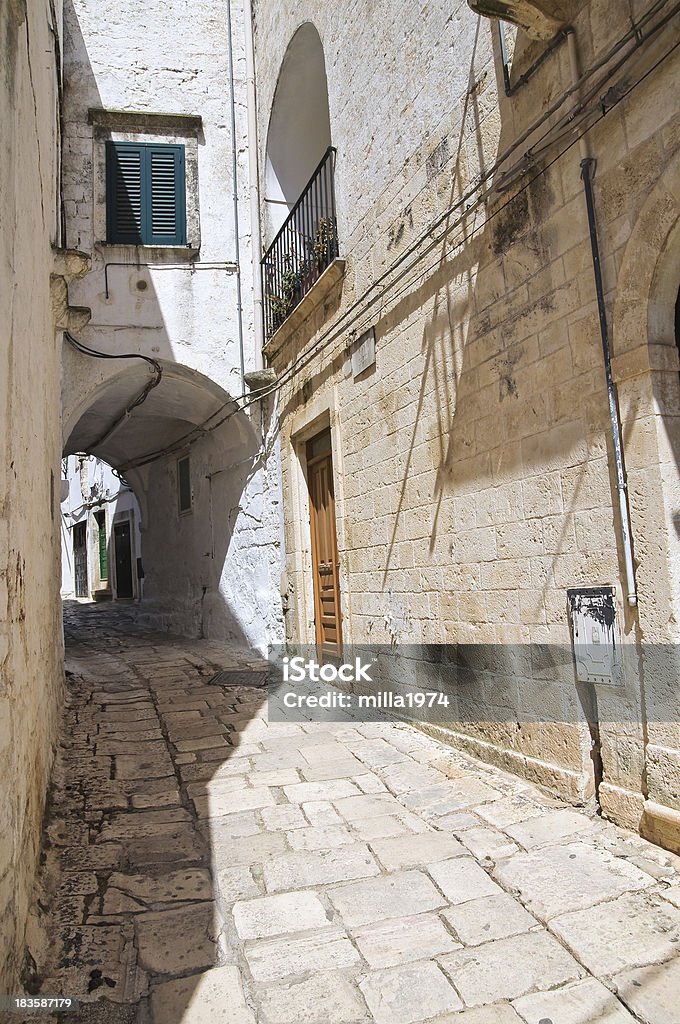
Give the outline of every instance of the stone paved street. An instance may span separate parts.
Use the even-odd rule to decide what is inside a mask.
[[[41,901],[47,942],[34,950],[42,993],[74,995],[84,1002],[79,1014],[64,1019],[107,1024],[357,1024],[374,1020],[379,1024],[592,1024],[680,1024],[680,885],[677,859],[632,834],[562,804],[530,785],[464,756],[404,724],[268,724],[260,659],[209,641],[181,640],[139,630],[126,610],[91,605],[67,612],[69,691],[60,760],[49,815]],[[218,670],[227,670],[219,684],[210,681]]]

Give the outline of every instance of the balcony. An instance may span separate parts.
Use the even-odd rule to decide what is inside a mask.
[[[338,246],[334,188],[335,148],[330,146],[262,260],[262,273],[264,304],[265,335],[267,342],[287,319],[338,255]]]

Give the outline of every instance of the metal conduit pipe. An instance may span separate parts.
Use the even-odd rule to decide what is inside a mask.
[[[231,120],[232,152],[232,175],[235,259],[237,267],[236,276],[237,298],[237,312],[239,347],[241,386],[242,397],[246,394],[242,295],[240,253],[239,211],[238,204],[237,142],[236,129],[233,47],[233,29],[231,0],[226,0],[227,17],[228,23],[227,30],[229,68]]]
[[[606,382],[614,459],[614,467],[619,508],[619,517],[623,548],[626,585],[626,598],[629,606],[636,607],[638,602],[633,551],[629,501],[625,469],[622,433],[617,391],[612,372],[610,338],[606,311],[593,188],[592,183],[596,162],[589,152],[585,134],[579,140],[581,159],[580,165],[585,197],[595,285]],[[577,44],[574,30],[570,28],[567,32],[567,42],[573,82],[580,80]]]
[[[257,117],[252,2],[249,0],[243,0],[244,17],[248,132],[247,144],[248,152],[252,263],[253,283],[255,369],[261,369],[263,365],[264,327],[262,278],[261,274],[262,244],[261,236]]]

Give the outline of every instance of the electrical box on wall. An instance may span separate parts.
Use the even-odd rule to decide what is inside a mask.
[[[573,649],[577,678],[579,682],[599,684],[620,685],[622,681],[620,644],[617,627],[615,595],[613,587],[596,587],[590,588],[568,589],[567,596],[571,625]]]

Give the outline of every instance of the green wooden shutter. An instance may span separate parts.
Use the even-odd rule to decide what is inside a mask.
[[[186,240],[185,151],[183,145],[107,142],[107,237],[109,242],[125,244],[164,245],[185,245]]]
[[[149,216],[149,236],[152,244],[170,244],[181,245],[186,243],[185,218],[185,191],[184,146],[164,145],[162,146],[149,146],[147,150],[150,203]]]
[[[144,194],[143,186],[145,146],[138,144],[107,142],[107,238],[109,242],[128,244],[143,244]]]
[[[108,558],[106,528],[106,515],[104,511],[95,513],[98,526],[98,539],[99,561],[100,579],[103,581],[108,579]]]

